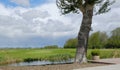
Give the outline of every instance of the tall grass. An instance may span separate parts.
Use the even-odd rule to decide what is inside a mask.
[[[27,59],[31,60],[30,59],[32,60],[33,59],[46,60],[50,60],[54,61],[56,59],[56,60],[60,59],[58,60],[64,59],[68,59],[68,57],[70,58],[74,58],[75,56],[75,51],[77,50],[73,49],[1,49],[0,52],[0,64],[15,62],[18,62],[25,61],[25,58],[27,61]],[[120,49],[100,49],[100,57],[103,58],[111,58],[115,57],[116,58],[120,57]],[[89,60],[90,58],[91,60],[91,53],[92,49],[89,49],[88,52],[87,56]],[[57,56],[59,58],[56,58]]]
[[[100,55],[101,60],[102,59],[109,58],[120,58],[120,49],[99,49]],[[92,49],[89,49],[88,52],[88,56],[87,54],[88,59],[91,59],[92,55],[91,56]]]

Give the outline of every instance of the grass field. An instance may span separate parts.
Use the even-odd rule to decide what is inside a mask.
[[[75,54],[75,49],[0,49],[0,64],[4,64],[8,63],[17,62],[23,61],[28,58],[38,58],[44,60],[50,60],[46,58],[49,58],[51,56],[55,57],[54,56],[54,55],[65,54],[69,55],[68,54],[73,58],[74,58]],[[100,57],[103,58],[110,58],[117,57],[115,58],[120,57],[120,49],[100,49]],[[87,54],[88,59],[91,59],[91,51],[93,50],[89,49],[88,52],[88,56]]]

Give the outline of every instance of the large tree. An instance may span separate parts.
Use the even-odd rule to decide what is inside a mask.
[[[103,32],[97,31],[99,32],[96,32],[90,35],[89,40],[89,44],[88,42],[89,46],[88,44],[89,48],[95,49],[99,49],[98,48],[100,49],[105,48],[105,45],[108,39],[108,37],[106,33],[107,32]]]
[[[120,27],[115,29],[111,32],[111,36],[108,40],[107,45],[106,43],[106,48],[120,48]]]
[[[64,43],[64,48],[75,48],[77,45],[77,38],[74,38],[67,40],[65,44]]]
[[[75,63],[82,63],[87,62],[86,54],[87,52],[87,48],[89,33],[91,29],[92,19],[94,14],[100,14],[107,12],[111,9],[110,8],[109,6],[113,4],[113,1],[109,0],[56,0],[56,3],[58,7],[61,11],[62,14],[67,14],[72,12],[73,13],[77,13],[81,12],[83,16],[82,22],[78,35],[78,43],[76,53],[75,59]],[[94,12],[95,10],[95,13]]]

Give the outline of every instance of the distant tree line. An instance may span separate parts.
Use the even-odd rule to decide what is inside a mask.
[[[88,48],[92,49],[99,48],[97,49],[110,48],[120,48],[120,27],[118,28],[117,28],[112,31],[111,32],[108,36],[106,33],[107,32],[101,32],[99,31],[94,33],[90,35],[89,39]],[[64,48],[75,48],[77,45],[77,38],[73,38],[68,40],[67,40],[64,46]]]
[[[56,49],[60,48],[56,45],[49,45],[47,46],[46,46],[42,49]]]

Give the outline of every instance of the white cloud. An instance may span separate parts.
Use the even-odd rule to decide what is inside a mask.
[[[59,43],[57,44],[64,43],[65,41],[65,40],[70,38],[71,37],[76,37],[79,30],[80,24],[81,24],[82,16],[81,14],[75,14],[61,15],[54,1],[48,0],[51,2],[47,3],[43,4],[44,5],[37,6],[33,8],[28,8],[18,7],[12,8],[6,7],[2,4],[0,4],[0,46],[6,44],[4,45],[11,43],[11,41],[15,41],[12,44],[16,43],[16,41],[20,42],[18,45],[22,45],[21,42],[26,44],[26,43],[30,45],[27,46],[29,46],[33,44],[34,47],[35,45],[36,44],[40,45],[41,44],[38,44],[42,42],[42,46],[43,45],[47,45],[47,43],[52,42],[52,40],[55,45],[59,38]],[[101,15],[94,16],[93,20],[93,24],[92,25],[93,31],[91,32],[100,31],[104,31],[109,32],[114,29],[118,27],[120,27],[120,19],[119,21],[120,16],[119,11],[120,11],[120,7],[118,6],[120,3],[120,2],[116,2],[118,3],[114,4],[111,11],[105,14]],[[47,39],[42,39],[45,38]],[[41,41],[45,41],[43,42]],[[19,41],[20,40],[22,41]]]
[[[77,36],[77,34],[79,30],[80,25],[82,16],[81,14],[77,14],[61,15],[55,3],[53,2],[50,3],[42,5],[32,8],[21,8],[23,7],[7,8],[3,6],[5,5],[0,4],[0,34],[9,37],[25,37],[34,36],[49,37],[53,37],[70,36]],[[104,31],[110,31],[116,28],[116,27],[120,27],[120,19],[119,21],[120,16],[119,13],[120,9],[118,6],[116,9],[116,7],[112,9],[111,12],[106,13],[106,14],[95,16],[94,15],[93,22],[92,26],[94,31],[99,31],[97,30]]]
[[[120,22],[119,17],[120,19],[120,13],[119,15],[120,8],[112,8],[111,11],[102,15],[94,16],[93,21],[93,25],[92,26],[94,31],[99,31],[97,30],[102,31],[104,31],[109,32],[114,29],[118,27],[120,27]]]
[[[112,7],[115,8],[119,8],[120,6],[120,0],[115,0],[115,2]]]
[[[30,10],[21,14],[20,16],[24,17],[22,18],[29,21],[34,19],[35,18],[40,18],[45,19],[45,18],[50,16],[50,15],[47,11],[43,11],[37,10],[31,9],[33,10]]]
[[[30,6],[30,0],[10,0],[10,1],[15,3],[19,5],[26,6]]]
[[[49,36],[53,37],[57,37],[69,35],[74,35],[72,34],[75,30],[74,24],[71,25],[70,21],[67,19],[70,19],[69,18],[62,16],[58,15],[61,13],[56,12],[57,8],[52,11],[49,10],[53,9],[51,7],[48,11],[47,6],[38,6],[40,7],[32,8],[22,8],[18,7],[10,9],[6,8],[4,8],[3,12],[5,11],[9,11],[9,14],[0,14],[1,15],[0,18],[0,27],[1,25],[0,30],[1,28],[0,33],[1,34],[2,34],[8,37],[21,37],[35,35],[44,37],[46,36],[51,37]],[[55,7],[54,5],[50,4],[50,6],[54,6]],[[64,21],[64,19],[65,19],[69,21]],[[45,7],[47,8],[42,8]],[[2,10],[1,8],[0,10]]]
[[[7,10],[3,4],[0,4],[0,14],[5,15],[9,15],[10,14],[9,10],[10,11],[8,7]]]

